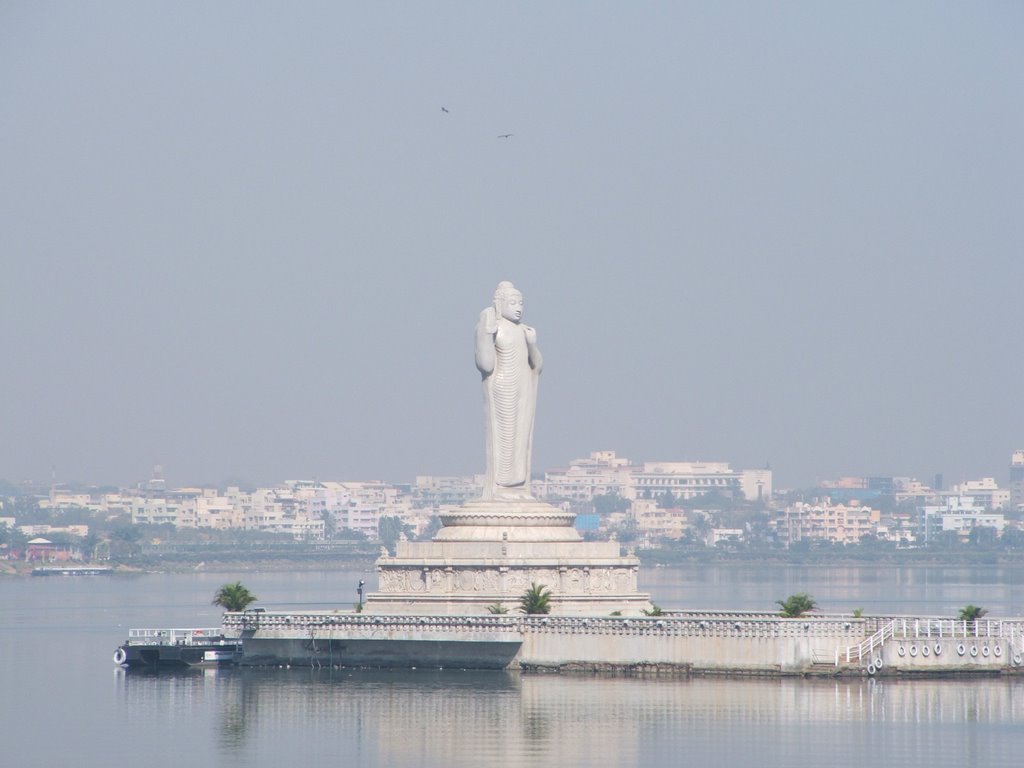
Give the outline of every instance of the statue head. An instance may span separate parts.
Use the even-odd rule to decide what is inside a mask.
[[[496,312],[502,317],[514,323],[518,323],[522,320],[523,308],[523,298],[521,292],[517,290],[510,281],[501,281],[494,294],[494,304]]]

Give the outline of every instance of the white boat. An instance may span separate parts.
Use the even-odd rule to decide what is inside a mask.
[[[114,569],[110,567],[100,566],[44,566],[35,568],[31,571],[31,575],[36,576],[50,576],[54,575],[65,576],[87,576],[104,575],[113,573]]]
[[[227,666],[237,664],[242,656],[242,642],[239,637],[226,637],[220,628],[187,628],[183,629],[130,629],[128,640],[114,651],[113,660],[116,664],[132,668],[190,667],[197,666]]]

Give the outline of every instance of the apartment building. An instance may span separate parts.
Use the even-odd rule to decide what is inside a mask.
[[[642,540],[648,543],[653,540],[661,538],[677,540],[683,538],[690,527],[690,521],[687,512],[681,509],[668,509],[660,507],[655,499],[641,499],[633,502],[630,508],[630,516]]]
[[[1010,508],[1015,511],[1024,511],[1024,450],[1017,450],[1012,455],[1009,470],[1009,474]]]
[[[571,460],[568,467],[546,470],[543,483],[534,483],[534,492],[540,497],[549,499],[568,500],[572,502],[591,502],[595,496],[613,494],[628,499],[634,499],[632,474],[637,468],[627,458],[617,457],[614,451],[592,452],[588,458]]]
[[[846,544],[857,544],[864,535],[878,535],[881,519],[880,511],[867,506],[859,505],[833,504],[828,498],[819,503],[811,504],[800,502],[785,508],[785,531],[786,539],[789,544],[806,539],[814,539]]]
[[[971,480],[952,486],[948,495],[952,497],[971,497],[977,505],[993,510],[1001,510],[1009,507],[1011,500],[1011,493],[1009,489],[1000,489],[995,479],[991,477],[987,477],[977,480]]]
[[[196,513],[196,526],[202,528],[209,528],[217,530],[227,530],[243,527],[243,518],[238,509],[232,505],[226,497],[221,495],[214,489],[202,489],[201,494],[195,497]]]
[[[131,521],[136,524],[170,524],[181,527],[202,527],[220,530],[236,529],[287,534],[297,539],[324,539],[328,523],[336,530],[346,528],[358,531],[371,538],[377,537],[379,518],[385,515],[395,515],[405,520],[412,517],[411,497],[398,487],[379,482],[288,481],[278,486],[245,491],[237,487],[230,487],[222,494],[214,489],[186,488],[157,494],[151,491],[130,498]]]
[[[181,493],[172,493],[159,496],[135,497],[131,500],[131,515],[133,524],[151,524],[155,525],[168,524],[178,527],[196,528],[198,524],[196,510],[195,493],[186,491]]]
[[[459,506],[471,500],[480,498],[483,486],[483,475],[471,476],[417,476],[411,490],[413,509],[431,509],[435,515],[443,508]]]
[[[384,516],[396,516],[404,520],[410,517],[412,504],[410,496],[397,487],[380,481],[367,481],[361,482],[348,481],[329,484],[335,491],[336,505],[331,512],[336,529],[346,528],[361,532],[369,538],[377,538],[380,518]]]
[[[973,497],[960,496],[946,498],[942,504],[928,505],[923,508],[925,533],[926,539],[938,530],[945,531],[953,531],[966,538],[972,529],[978,527],[991,527],[1001,534],[1005,526],[1005,518],[1002,513],[993,511],[978,503]]]

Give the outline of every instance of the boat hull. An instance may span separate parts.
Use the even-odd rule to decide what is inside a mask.
[[[232,666],[239,663],[242,657],[242,648],[240,643],[223,644],[219,643],[213,643],[206,645],[168,645],[156,644],[134,645],[122,645],[115,651],[114,662],[127,668],[171,668]]]

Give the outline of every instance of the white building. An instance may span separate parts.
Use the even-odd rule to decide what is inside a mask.
[[[658,539],[681,539],[691,527],[688,511],[680,509],[666,509],[659,506],[656,500],[650,499],[640,499],[632,502],[629,514],[642,541],[647,545]]]
[[[740,494],[740,479],[726,462],[647,462],[634,476],[634,488],[638,497],[651,498],[670,492],[678,499],[689,499],[715,491],[724,494]]]
[[[589,458],[572,460],[567,468],[557,468],[546,471],[543,483],[534,483],[534,492],[542,498],[568,500],[576,502],[591,502],[595,496],[612,494],[629,499],[634,499],[633,490],[633,473],[637,468],[629,459],[617,457],[614,451],[598,451],[590,454]]]
[[[132,499],[131,513],[133,524],[169,524],[179,527],[197,527],[195,497],[190,494],[176,495],[169,494],[164,496],[136,497]]]
[[[1024,450],[1018,450],[1012,454],[1009,474],[1010,508],[1014,510],[1024,510]]]
[[[798,501],[785,509],[786,538],[788,545],[804,539],[811,539],[846,544],[857,544],[865,535],[880,535],[881,512],[870,507],[854,503],[847,505],[842,503],[834,504],[827,497],[820,503],[810,504]]]
[[[974,527],[990,527],[995,529],[1000,535],[1005,525],[1005,519],[1002,513],[994,512],[976,503],[974,498],[961,496],[947,498],[944,504],[924,506],[926,535],[936,531],[935,522],[939,523],[938,531],[953,531],[966,536]]]
[[[222,496],[214,489],[203,489],[201,495],[195,498],[196,512],[196,526],[202,528],[209,528],[217,530],[226,530],[243,527],[243,518],[239,510],[235,508],[226,496]]]
[[[768,501],[772,496],[773,491],[772,484],[772,471],[767,469],[753,470],[740,470],[740,489],[747,501]]]
[[[20,532],[27,536],[34,537],[58,534],[65,534],[83,538],[89,535],[89,526],[82,524],[75,524],[63,526],[54,526],[46,524],[37,524],[33,525],[22,525],[17,527]]]
[[[550,499],[566,499],[576,502],[590,502],[597,495],[614,494],[630,500],[654,498],[670,490],[677,499],[690,499],[712,492],[750,500],[769,500],[772,495],[772,473],[770,469],[752,470],[734,470],[727,462],[647,462],[641,465],[631,463],[629,459],[617,457],[614,451],[600,451],[591,454],[589,458],[570,461],[569,467],[547,470],[544,482],[535,486],[538,495]]]
[[[151,493],[130,497],[129,504],[133,524],[170,524],[180,527],[202,527],[220,530],[237,529],[287,534],[297,539],[323,539],[329,520],[334,529],[351,528],[373,539],[377,536],[379,518],[384,515],[395,515],[406,521],[413,519],[410,495],[393,486],[380,482],[289,481],[279,486],[246,491],[230,486],[222,495],[213,489],[179,489],[161,494]]]
[[[971,480],[952,487],[949,495],[953,497],[973,497],[976,504],[980,505],[992,510],[1006,509],[1010,503],[1011,494],[1009,489],[1000,489],[994,478],[988,477],[977,480]]]
[[[348,481],[333,483],[323,483],[330,488],[335,500],[331,511],[336,529],[346,528],[360,532],[372,539],[377,538],[379,521],[382,516],[397,516],[405,522],[412,517],[411,497],[396,487],[379,481],[367,481],[363,482]]]
[[[420,509],[432,509],[434,514],[444,508],[462,505],[468,501],[480,498],[483,486],[483,475],[471,476],[417,476],[411,490],[413,507]]]
[[[296,539],[323,539],[325,526],[323,518],[315,518],[307,512],[306,507],[289,487],[260,488],[248,493],[233,487],[227,490],[226,497],[236,509],[235,514],[240,510],[243,529],[250,530],[286,534]]]
[[[70,491],[52,487],[48,499],[40,499],[38,503],[40,509],[62,509],[73,508],[98,509],[92,494],[88,492]]]

